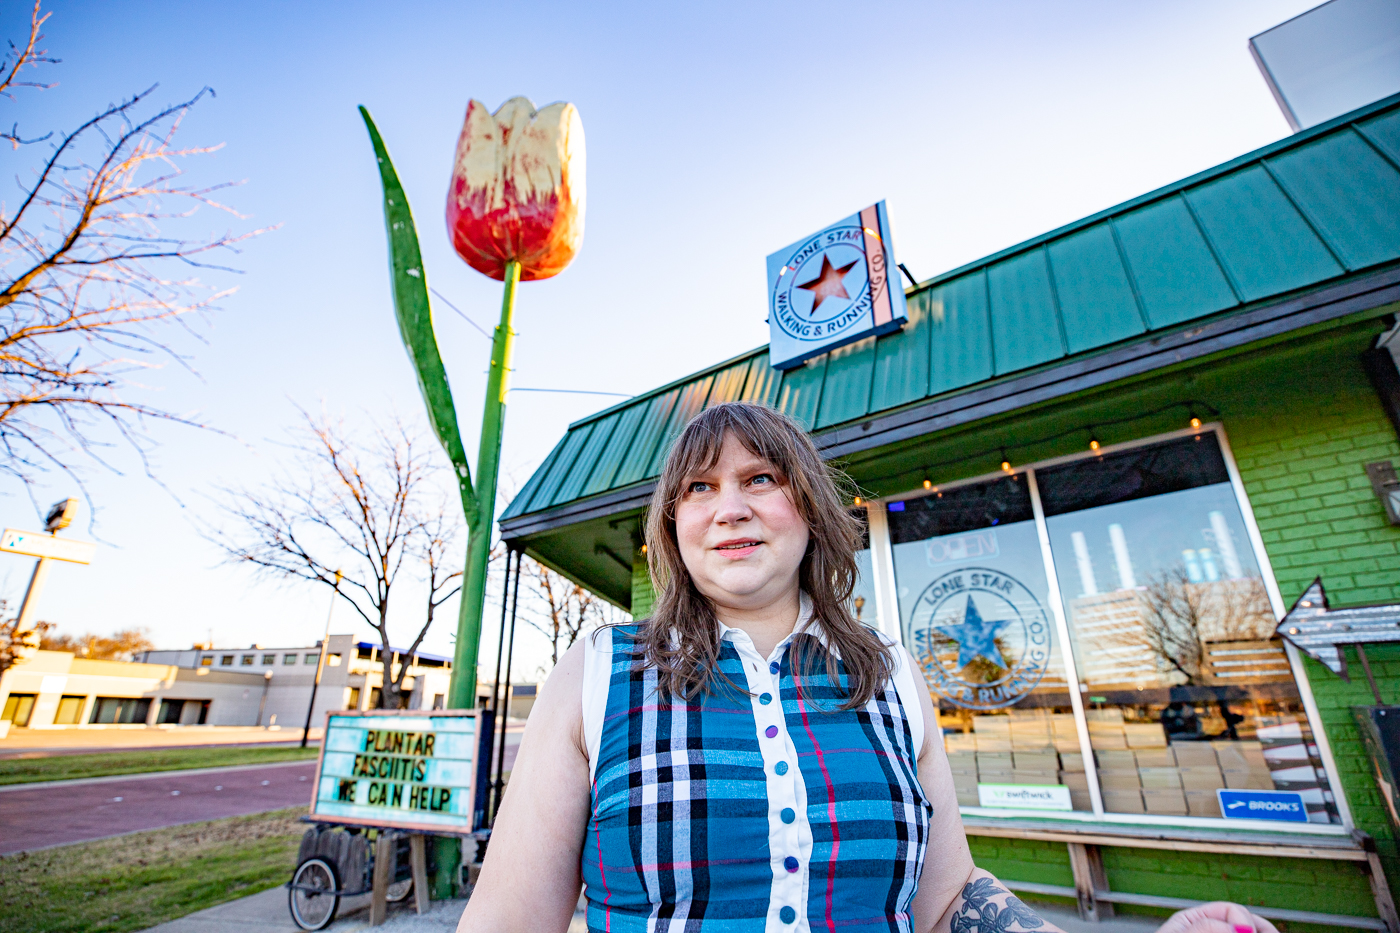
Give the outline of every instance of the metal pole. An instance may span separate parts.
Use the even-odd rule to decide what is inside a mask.
[[[1367,680],[1378,706],[1384,706],[1385,704],[1373,675],[1365,649],[1364,644],[1356,643],[1355,647]]]
[[[500,709],[499,692],[501,684],[500,680],[504,650],[507,615],[507,607],[510,585],[510,571],[512,558],[515,554],[514,550],[508,547],[506,555],[507,559],[503,581],[500,630],[498,640],[498,648],[493,681],[491,708],[499,720]]]
[[[31,619],[35,613],[38,597],[44,586],[48,573],[50,561],[48,558],[39,558],[32,573],[20,611],[15,624],[14,630],[17,636],[30,630]]]
[[[499,809],[504,790],[504,760],[507,732],[505,724],[509,716],[510,696],[512,676],[513,652],[518,602],[520,572],[523,561],[523,551],[517,557],[515,568],[515,576],[512,593],[509,644],[507,650],[505,697],[502,720],[501,739],[498,755],[495,805],[493,809],[493,824],[495,814]]]
[[[507,616],[511,586],[511,558],[515,557],[517,565],[521,557],[507,544],[507,559],[506,574],[503,582],[501,624],[492,695],[493,727],[496,731],[492,739],[490,755],[499,761],[502,755],[504,746],[507,718],[502,712],[501,690],[503,685],[501,681],[502,663],[506,655]],[[498,772],[490,784],[490,795],[489,803],[496,798],[500,776]],[[509,696],[505,699],[508,714]],[[515,584],[518,589],[518,573]]]
[[[264,712],[273,672],[269,670],[265,672],[264,679],[265,683],[263,693],[261,697],[258,717],[257,726],[261,727]]]
[[[327,652],[329,635],[333,613],[338,595],[338,590],[342,577],[342,572],[337,569],[334,587],[334,591],[327,617],[324,637],[321,642],[320,651],[303,733],[300,745],[302,749],[306,747],[316,698]]]
[[[475,706],[476,679],[487,571],[494,515],[508,379],[515,335],[511,327],[517,286],[520,278],[520,263],[513,260],[507,263],[504,273],[504,289],[500,321],[494,333],[475,479],[475,514],[467,516],[470,531],[448,703],[448,708],[469,709]]]

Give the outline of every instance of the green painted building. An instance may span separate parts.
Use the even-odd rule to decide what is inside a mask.
[[[1382,790],[1353,725],[1352,708],[1376,702],[1366,681],[1345,681],[1273,636],[1277,620],[1318,575],[1334,607],[1400,599],[1400,543],[1365,466],[1400,459],[1400,381],[1389,343],[1400,307],[1400,96],[1396,96],[907,289],[910,319],[902,331],[841,348],[784,373],[772,368],[762,347],[576,422],[506,511],[500,525],[509,543],[643,618],[653,596],[640,551],[640,525],[669,441],[704,407],[739,398],[774,405],[808,427],[819,447],[855,480],[870,538],[854,603],[863,620],[903,640],[929,677],[975,857],[1029,897],[1074,897],[1086,918],[1230,897],[1298,929],[1339,925],[1399,932],[1386,877],[1400,882],[1400,855]],[[1298,794],[1300,822],[1228,818],[1223,790]],[[1384,700],[1400,704],[1400,646],[1372,646],[1367,657]],[[1001,658],[959,665],[959,625],[990,623]],[[1052,787],[1056,810],[1008,808],[997,787]]]

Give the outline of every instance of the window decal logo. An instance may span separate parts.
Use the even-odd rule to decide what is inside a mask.
[[[924,671],[932,690],[958,707],[977,710],[991,710],[1013,705],[1038,685],[1048,669],[1051,648],[1050,625],[1043,605],[1023,583],[1007,574],[987,568],[971,567],[943,574],[926,587],[916,601],[910,622],[913,653]]]

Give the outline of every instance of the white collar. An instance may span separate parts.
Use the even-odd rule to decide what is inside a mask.
[[[825,646],[829,646],[825,632],[819,621],[813,617],[812,601],[805,591],[799,591],[799,613],[792,632],[778,643],[767,660],[773,660],[780,656],[788,644],[799,634],[806,634],[817,638]],[[729,640],[737,646],[754,646],[748,633],[739,628],[731,627],[717,620],[721,640]]]

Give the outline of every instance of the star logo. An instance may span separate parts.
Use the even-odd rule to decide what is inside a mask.
[[[843,278],[858,262],[853,261],[844,266],[834,268],[827,254],[823,254],[821,270],[816,278],[806,283],[798,284],[797,287],[812,292],[815,300],[809,315],[815,313],[825,299],[830,298],[850,299],[843,285]]]
[[[959,667],[965,667],[979,657],[984,658],[1000,668],[1008,667],[994,640],[1010,620],[992,621],[984,620],[969,593],[962,624],[931,627],[959,644]]]

